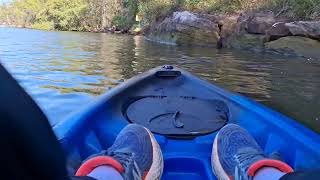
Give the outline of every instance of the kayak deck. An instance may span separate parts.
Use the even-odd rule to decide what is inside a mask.
[[[134,119],[151,119],[165,113],[162,108],[169,104],[161,102],[150,109],[162,109],[149,113],[148,107],[154,105],[154,101],[138,104],[138,107],[128,108],[133,102],[129,100],[136,97],[169,97],[182,106],[190,104],[174,99],[178,97],[194,97],[201,100],[200,104],[209,102],[213,100],[225,103],[228,112],[226,117],[214,119],[221,123],[206,125],[215,128],[187,130],[183,131],[180,123],[187,121],[195,121],[201,125],[201,119],[216,115],[206,111],[207,116],[200,116],[198,111],[192,114],[193,108],[181,109],[183,119],[175,118],[174,113],[177,109],[165,109],[170,113],[164,116],[162,120],[138,122],[148,127],[153,131],[162,151],[164,158],[164,170],[162,179],[216,179],[211,169],[211,153],[213,140],[219,129],[228,123],[238,124],[250,132],[268,156],[275,151],[280,153],[284,161],[297,170],[320,168],[320,136],[289,118],[265,107],[240,95],[229,92],[200,79],[183,70],[166,66],[166,68],[159,67],[137,76],[112,89],[100,97],[91,104],[69,118],[56,125],[54,130],[66,153],[68,159],[79,162],[91,155],[111,146],[120,130]],[[144,115],[140,116],[145,107],[148,117]],[[156,125],[151,123],[157,123],[164,128],[158,130]],[[173,131],[167,131],[168,127],[172,127]],[[128,109],[133,115],[127,113]]]

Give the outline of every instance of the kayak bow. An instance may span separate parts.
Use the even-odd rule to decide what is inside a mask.
[[[219,129],[229,123],[238,124],[248,130],[268,156],[275,151],[280,153],[285,162],[296,170],[302,170],[320,168],[320,136],[297,122],[281,114],[238,94],[232,93],[198,78],[183,70],[168,65],[153,69],[128,80],[102,95],[92,103],[83,108],[73,115],[55,126],[54,130],[69,160],[80,162],[89,156],[111,146],[120,130],[129,123],[136,123],[144,125],[152,131],[161,147],[164,158],[164,168],[163,179],[215,179],[210,163],[211,149],[214,138]]]

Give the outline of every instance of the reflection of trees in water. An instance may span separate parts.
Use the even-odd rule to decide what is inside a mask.
[[[100,75],[98,72],[104,68],[98,62],[96,58],[96,49],[98,48],[97,37],[89,33],[81,33],[63,32],[59,32],[56,36],[54,43],[54,47],[48,47],[48,51],[51,51],[50,55],[51,59],[50,58],[49,64],[55,67],[49,70],[52,70],[67,72],[78,73],[89,75]]]
[[[167,64],[171,64],[176,65],[191,72],[200,77],[210,81],[235,92],[241,93],[260,101],[266,101],[270,96],[270,72],[268,69],[270,65],[264,62],[263,57],[261,61],[261,54],[255,61],[251,54],[241,52],[221,51],[212,48],[198,47],[183,47],[160,45],[149,42],[141,41],[141,38],[135,38],[135,71],[142,72],[156,66]]]
[[[258,57],[253,54],[247,54],[243,52],[230,52],[222,52],[217,54],[217,62],[215,68],[216,82],[226,88],[234,92],[237,92],[261,102],[266,101],[270,98],[270,91],[271,83],[270,81],[271,77],[270,70],[270,66],[261,55]]]
[[[118,60],[121,67],[121,73],[125,79],[131,78],[133,76],[146,71],[157,66],[162,65],[161,59],[165,59],[172,53],[168,53],[161,47],[153,45],[153,46],[148,45],[142,36],[127,36],[124,42],[117,42],[118,49],[115,54]]]
[[[111,35],[107,34],[62,33],[51,46],[46,44],[42,49],[49,52],[47,71],[56,73],[62,72],[65,78],[61,84],[66,83],[72,84],[72,87],[61,85],[52,81],[59,79],[54,76],[49,76],[53,79],[43,87],[57,90],[62,93],[74,93],[83,92],[88,94],[97,95],[105,92],[108,87],[113,87],[118,84],[118,79],[127,79],[137,74],[148,70],[151,68],[165,64],[171,64],[176,65],[191,72],[200,77],[210,81],[234,92],[238,92],[272,107],[277,110],[302,121],[310,127],[313,127],[320,132],[320,120],[316,121],[315,119],[320,117],[318,109],[320,106],[320,75],[319,64],[304,64],[299,60],[294,60],[284,61],[266,54],[256,54],[244,51],[217,50],[212,48],[196,47],[183,47],[162,45],[146,41],[142,37],[136,36]],[[78,82],[73,81],[78,78]]]
[[[76,84],[72,79],[84,79],[75,87],[63,87],[55,84],[42,87],[58,90],[62,93],[83,92],[94,95],[102,94],[109,87],[114,87],[122,77],[118,60],[114,53],[120,48],[112,43],[119,40],[115,37],[104,34],[74,33],[64,33],[56,38],[56,43],[55,41],[57,49],[51,48],[48,50],[53,51],[51,54],[52,55],[48,61],[48,71],[53,72],[68,74],[65,78],[68,79],[65,81]]]
[[[117,44],[117,48],[115,52],[115,58],[117,59],[119,67],[118,71],[119,71],[124,79],[128,79],[135,75],[136,74],[134,64],[136,61],[135,53],[134,50],[135,46],[134,44],[133,37],[131,36],[121,36],[122,38],[120,42],[114,42]]]
[[[121,71],[121,73],[124,79],[131,78],[133,76],[146,71],[152,68],[163,64],[160,59],[166,58],[167,53],[157,46],[153,46],[151,47],[147,44],[142,36],[128,36],[121,42],[116,42],[117,46],[117,50],[115,52],[115,57],[118,61]],[[159,54],[160,54],[164,57],[159,57]],[[159,51],[160,53],[154,53]]]
[[[270,80],[268,80],[269,73],[266,69],[269,67],[264,67],[263,62],[252,60],[255,57],[251,57],[245,53],[225,51],[220,51],[212,48],[196,47],[182,47],[163,45],[150,42],[146,42],[142,36],[128,36],[118,35],[83,33],[63,33],[56,41],[60,51],[58,57],[53,57],[50,62],[52,66],[51,71],[59,71],[68,72],[72,75],[77,76],[82,76],[90,79],[91,75],[96,82],[88,82],[84,81],[81,85],[100,89],[94,93],[99,92],[103,93],[106,87],[114,87],[118,79],[127,79],[137,74],[148,70],[151,68],[165,64],[172,64],[183,68],[199,76],[233,91],[247,95],[261,101],[269,98]]]
[[[123,78],[119,71],[120,66],[119,65],[119,61],[115,54],[118,49],[119,48],[117,43],[114,42],[124,41],[122,37],[112,36],[111,36],[107,34],[99,34],[100,41],[99,42],[99,47],[96,49],[97,53],[97,57],[96,57],[99,62],[99,63],[103,68],[102,72],[104,76],[108,79],[112,79],[115,80]]]

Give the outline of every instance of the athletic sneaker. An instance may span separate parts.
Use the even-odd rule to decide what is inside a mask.
[[[152,133],[146,128],[142,126],[135,124],[129,124],[120,132],[115,141],[113,145],[107,150],[93,157],[87,158],[90,159],[84,162],[78,170],[76,174],[78,176],[85,176],[89,174],[92,170],[98,166],[105,165],[111,166],[121,173],[121,174],[125,180],[158,179],[160,179],[162,174],[163,168],[163,159],[161,151],[159,145],[155,139]]]
[[[267,158],[260,147],[256,142],[252,136],[244,129],[237,125],[233,124],[228,124],[219,131],[215,138],[213,145],[211,161],[213,171],[217,178],[225,180],[230,179],[251,179],[259,169],[266,166],[276,168],[285,173],[293,172],[292,168],[284,162],[278,160],[272,159]]]

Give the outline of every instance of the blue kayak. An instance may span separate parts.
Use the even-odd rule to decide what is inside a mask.
[[[246,128],[268,155],[276,151],[280,153],[284,161],[296,170],[303,170],[320,168],[320,136],[297,122],[281,114],[236,93],[232,93],[200,79],[185,71],[169,65],[158,67],[126,81],[97,98],[93,103],[75,113],[74,115],[59,123],[53,128],[69,160],[80,161],[111,146],[120,130],[129,123],[136,123],[146,126],[152,131],[161,147],[164,158],[164,170],[162,179],[216,179],[212,171],[210,162],[213,140],[219,129],[229,123],[234,123]]]

